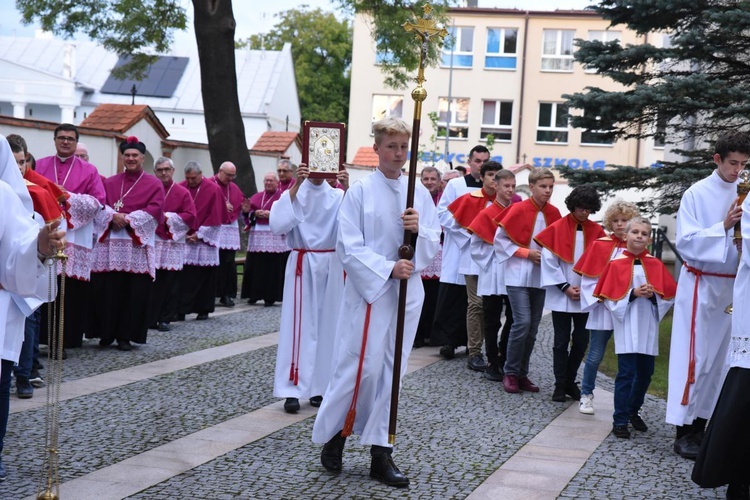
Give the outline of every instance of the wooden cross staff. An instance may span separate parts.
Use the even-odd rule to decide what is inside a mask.
[[[439,27],[431,15],[433,8],[426,3],[423,7],[424,15],[413,22],[404,23],[403,27],[406,32],[414,32],[420,44],[420,61],[417,79],[417,87],[412,91],[411,96],[415,103],[411,141],[409,171],[406,208],[412,208],[414,203],[414,194],[416,178],[418,144],[421,119],[422,103],[427,98],[427,92],[421,85],[425,81],[424,72],[430,42],[436,38],[441,40],[449,34],[444,27]],[[400,283],[392,383],[389,428],[389,444],[395,444],[398,403],[400,384],[406,300],[408,279],[402,279]],[[405,230],[402,246],[398,250],[399,258],[410,260],[414,255],[414,248],[411,231]]]

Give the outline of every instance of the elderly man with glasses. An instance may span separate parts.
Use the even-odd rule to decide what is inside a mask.
[[[278,180],[278,185],[279,195],[293,186],[296,181],[294,175],[296,168],[289,159],[281,159],[278,164],[277,168]]]

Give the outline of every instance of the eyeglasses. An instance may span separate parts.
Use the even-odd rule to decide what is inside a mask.
[[[170,167],[166,167],[164,168],[159,168],[155,169],[155,172],[158,173],[165,173],[170,171],[173,169]]]
[[[285,173],[290,172],[293,170],[287,169],[279,169],[278,168],[277,173]]]
[[[82,159],[87,160],[88,160],[89,156],[88,154],[82,153],[80,154],[76,154],[75,156]]]
[[[54,139],[60,142],[77,142],[77,140],[75,137],[63,136],[58,136]]]

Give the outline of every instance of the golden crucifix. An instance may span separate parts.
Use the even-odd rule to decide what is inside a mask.
[[[411,94],[415,103],[411,141],[411,151],[409,169],[406,208],[412,208],[414,204],[414,194],[416,178],[418,149],[422,102],[427,98],[427,92],[421,85],[425,81],[424,72],[430,42],[435,38],[442,39],[448,34],[444,27],[438,27],[431,14],[433,8],[426,3],[423,7],[424,15],[414,22],[404,23],[403,28],[408,32],[414,32],[421,46],[419,69],[417,79],[417,86]],[[402,279],[400,284],[396,331],[389,426],[389,444],[395,444],[395,438],[401,370],[401,360],[404,330],[405,310],[408,279]],[[399,258],[411,260],[414,254],[411,231],[405,230],[403,243],[398,250]]]

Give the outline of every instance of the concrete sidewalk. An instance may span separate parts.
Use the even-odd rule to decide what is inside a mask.
[[[544,317],[532,362],[532,378],[543,390],[538,394],[504,394],[501,385],[467,369],[465,355],[448,362],[440,358],[435,347],[414,350],[402,390],[395,461],[411,480],[411,488],[399,491],[369,479],[369,450],[352,437],[347,443],[342,474],[329,474],[319,464],[320,448],[309,441],[315,412],[307,403],[297,415],[284,414],[281,402],[271,396],[280,308],[242,306],[206,321],[175,324],[172,333],[149,333],[149,343],[130,353],[99,349],[93,341],[69,353],[62,392],[60,444],[61,499],[66,500],[138,498],[142,499],[201,498],[478,498],[722,498],[725,490],[701,490],[688,480],[692,464],[671,452],[673,428],[663,423],[665,401],[648,397],[643,416],[651,428],[645,433],[635,433],[632,440],[619,440],[611,436],[611,380],[600,375],[596,395],[596,416],[581,415],[575,403],[552,403],[551,326],[549,316]],[[1,499],[33,498],[39,485],[44,433],[43,390],[38,390],[32,400],[22,401],[11,395],[12,410],[3,458],[10,477],[0,485]]]

